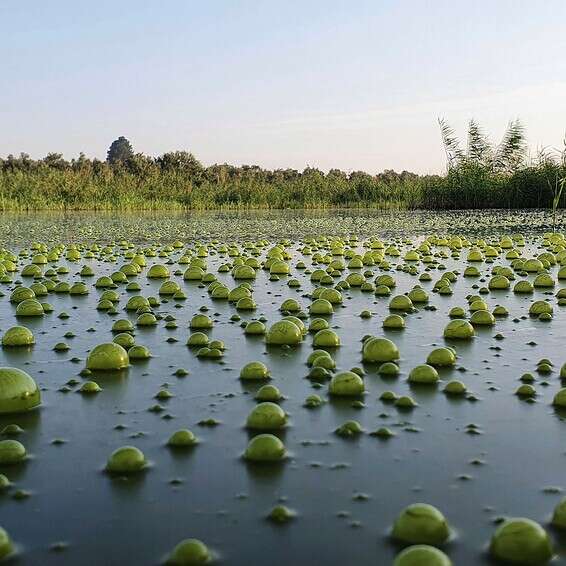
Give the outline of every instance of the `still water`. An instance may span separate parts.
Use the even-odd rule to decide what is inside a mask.
[[[491,327],[478,330],[475,339],[453,344],[459,356],[455,368],[440,370],[440,386],[414,388],[407,383],[407,375],[434,347],[446,345],[442,335],[452,306],[467,306],[466,296],[486,284],[493,265],[510,265],[503,250],[493,263],[478,264],[485,279],[462,278],[467,252],[438,260],[449,270],[460,271],[451,296],[432,293],[433,284],[444,272],[431,265],[432,282],[422,283],[437,310],[418,309],[407,315],[405,330],[382,330],[390,299],[354,289],[342,290],[343,302],[328,319],[343,344],[331,353],[340,371],[361,365],[361,339],[367,335],[385,336],[396,343],[401,353],[399,378],[383,379],[372,366],[366,366],[364,408],[328,397],[327,384],[314,390],[305,361],[312,349],[312,336],[292,348],[267,347],[262,337],[246,337],[240,323],[265,316],[267,326],[281,318],[279,306],[286,298],[296,298],[307,313],[314,286],[307,272],[294,267],[302,259],[310,269],[313,256],[301,254],[302,239],[318,235],[360,237],[345,244],[363,255],[367,237],[395,243],[402,256],[388,258],[396,285],[393,295],[411,291],[419,277],[396,269],[404,254],[430,234],[459,234],[496,242],[504,234],[523,233],[522,257],[534,257],[543,252],[541,233],[550,229],[548,212],[389,213],[296,211],[281,213],[175,215],[40,215],[4,216],[0,222],[2,245],[16,254],[33,242],[89,244],[127,241],[158,252],[163,244],[179,239],[186,245],[164,257],[147,257],[148,264],[170,262],[171,279],[179,282],[188,299],[181,301],[162,299],[154,313],[175,316],[178,329],[166,329],[162,318],[155,327],[135,329],[136,343],[149,347],[152,359],[134,363],[120,375],[94,375],[104,391],[91,397],[76,393],[81,384],[64,388],[70,378],[78,380],[90,348],[113,339],[111,325],[117,318],[137,319],[122,309],[131,293],[119,284],[119,313],[113,316],[95,309],[102,290],[93,288],[96,278],[113,273],[126,262],[123,247],[115,246],[116,262],[98,257],[71,262],[64,258],[43,268],[67,266],[70,273],[57,276],[63,281],[86,281],[91,291],[86,297],[52,293],[43,298],[54,306],[53,314],[17,320],[9,296],[17,280],[28,286],[33,282],[14,273],[13,282],[0,285],[0,332],[20,323],[33,330],[37,344],[30,349],[0,349],[0,366],[20,367],[36,379],[42,390],[43,407],[27,414],[0,415],[0,429],[14,422],[25,430],[18,438],[31,454],[24,464],[0,468],[16,486],[0,496],[0,522],[18,546],[18,554],[7,564],[92,565],[159,564],[182,538],[201,538],[216,554],[218,563],[240,565],[339,564],[390,565],[399,548],[387,538],[393,521],[405,506],[419,501],[433,504],[444,513],[455,534],[444,550],[458,566],[492,564],[485,551],[498,517],[530,517],[549,529],[562,562],[566,560],[566,539],[547,524],[566,484],[566,423],[550,402],[561,386],[558,371],[565,361],[566,307],[558,307],[554,289],[537,289],[533,295],[517,295],[510,289],[483,296],[490,308],[503,304],[511,313]],[[240,313],[241,321],[230,321],[237,309],[226,301],[213,301],[202,283],[184,281],[178,259],[198,242],[238,243],[268,239],[259,259],[281,238],[287,238],[292,276],[270,281],[269,272],[260,269],[252,285],[257,311]],[[289,416],[289,425],[279,435],[290,453],[285,463],[267,466],[247,464],[241,457],[251,435],[244,427],[259,385],[244,385],[238,378],[241,367],[254,359],[265,363],[285,399],[280,403]],[[222,361],[200,360],[186,345],[189,319],[204,305],[215,324],[209,337],[224,340],[227,349]],[[145,473],[127,479],[111,478],[102,471],[110,452],[123,445],[137,445],[152,463]],[[172,452],[165,444],[169,436],[177,429],[190,428],[201,442],[188,452]],[[281,527],[266,521],[267,512],[280,501],[297,512],[297,519]],[[208,269],[231,289],[238,284],[229,273],[217,273],[218,267],[235,259],[213,251],[206,259]],[[378,398],[386,390],[414,397],[419,406],[404,413]],[[535,375],[536,401],[530,404],[513,395],[526,371]],[[443,382],[461,379],[478,401],[451,398],[442,393]],[[527,315],[534,299],[547,299],[554,307],[554,320],[545,323]],[[351,418],[361,423],[365,433],[354,439],[340,438],[333,431]],[[147,279],[147,268],[135,278],[144,296],[157,296],[162,280]],[[159,414],[148,410],[163,387],[174,395]],[[318,409],[303,408],[304,399],[315,392],[328,401]],[[556,369],[549,377],[536,374],[536,363],[548,357]],[[366,433],[387,425],[396,435],[385,442]],[[78,273],[83,265],[91,265],[96,277],[80,278]],[[64,341],[71,347],[67,352],[53,352],[54,344]],[[213,418],[220,422],[214,427],[198,426],[200,421]],[[14,488],[30,492],[23,500],[13,498]],[[481,435],[466,434],[469,424],[476,424]],[[299,289],[287,287],[290,277],[300,280]],[[190,371],[186,378],[173,375],[179,367]],[[21,257],[17,268],[30,264],[30,257]],[[358,317],[364,309],[372,310],[371,319]],[[385,270],[371,266],[372,278]],[[548,269],[555,279],[559,266]]]

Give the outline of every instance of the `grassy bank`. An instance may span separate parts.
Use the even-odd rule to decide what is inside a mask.
[[[0,172],[0,211],[34,210],[137,210],[309,208],[345,207],[457,209],[464,208],[531,208],[552,207],[555,179],[566,175],[566,171],[557,165],[525,167],[511,174],[495,174],[478,167],[465,167],[453,169],[443,176],[396,176],[389,179],[363,174],[340,175],[317,172],[298,173],[293,179],[279,179],[272,175],[229,177],[222,180],[200,179],[196,182],[190,177],[165,171],[143,176],[122,167],[114,168],[104,165],[104,175],[89,170],[57,169],[42,165],[30,170],[4,169]]]
[[[92,160],[82,155],[68,162],[58,154],[50,154],[42,160],[33,160],[24,154],[0,159],[0,211],[48,210],[174,210],[324,208],[357,207],[396,209],[549,208],[555,205],[563,208],[565,196],[558,190],[566,175],[566,152],[540,152],[535,159],[527,160],[522,128],[519,123],[511,123],[500,145],[492,146],[472,120],[468,134],[468,148],[462,151],[451,129],[441,121],[441,131],[448,162],[447,172],[442,175],[418,175],[405,171],[398,173],[390,170],[374,175],[358,171],[348,173],[335,169],[326,173],[314,168],[298,171],[290,169],[268,170],[255,166],[214,165],[205,168],[191,153],[171,152],[156,158],[132,153],[123,158],[110,161]]]

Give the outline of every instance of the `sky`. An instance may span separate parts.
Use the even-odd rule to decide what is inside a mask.
[[[139,152],[155,156],[171,150],[191,150],[206,166],[214,163],[253,164],[273,168],[364,170],[374,174],[387,168],[433,174],[446,169],[437,120],[443,116],[465,141],[468,120],[475,118],[496,143],[510,120],[519,118],[525,125],[532,154],[542,147],[562,147],[566,129],[566,0],[237,0],[93,0],[86,2],[59,0],[0,0],[0,156],[25,152],[36,158],[58,151],[69,159],[80,152],[103,159],[112,140],[124,134]]]

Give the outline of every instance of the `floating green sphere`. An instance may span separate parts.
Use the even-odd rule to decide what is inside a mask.
[[[116,343],[105,343],[97,346],[89,353],[86,364],[87,369],[92,370],[110,371],[111,370],[120,370],[128,367],[129,363],[128,353],[123,347]]]
[[[337,374],[333,377],[329,385],[329,394],[337,396],[357,396],[363,394],[365,390],[365,386],[363,380],[358,374],[351,371],[346,371]]]
[[[411,300],[408,296],[404,295],[397,295],[390,300],[389,307],[390,310],[397,310],[407,312],[413,310],[413,304]]]
[[[545,564],[552,558],[553,552],[551,543],[548,534],[538,523],[526,518],[515,518],[507,520],[497,528],[491,540],[490,547],[490,553],[496,558],[510,563],[528,566],[536,566]]]
[[[396,558],[393,566],[452,566],[452,563],[448,556],[440,550],[432,546],[426,545],[414,545],[403,550]]]
[[[149,350],[146,346],[140,345],[133,345],[128,351],[128,356],[129,360],[142,360],[151,358],[151,354]]]
[[[79,390],[80,393],[87,394],[93,394],[102,391],[102,389],[99,385],[99,384],[93,381],[86,381]]]
[[[490,326],[495,324],[495,318],[493,314],[487,310],[481,309],[477,309],[479,310],[474,311],[470,319],[470,324],[478,326]]]
[[[164,265],[160,264],[155,264],[150,267],[147,276],[149,278],[168,278],[170,275],[168,268]]]
[[[310,315],[330,315],[334,312],[332,304],[326,299],[318,298],[310,305],[309,310]]]
[[[420,503],[410,505],[403,510],[395,522],[393,527],[392,536],[396,539],[407,543],[416,544],[421,544],[440,545],[446,542],[450,535],[450,531],[446,520],[441,512],[432,505]]]
[[[7,330],[2,337],[2,346],[7,347],[12,347],[29,346],[35,344],[35,339],[33,333],[27,328],[23,326],[14,326]]]
[[[384,319],[382,325],[383,329],[401,329],[405,327],[405,321],[403,317],[397,314],[391,314]]]
[[[262,402],[255,407],[248,416],[246,424],[247,428],[259,430],[273,430],[282,428],[286,425],[287,418],[286,414],[280,406],[272,402]]]
[[[451,395],[462,395],[467,392],[467,388],[465,384],[458,380],[452,380],[446,384],[443,390],[446,394]]]
[[[197,539],[185,539],[178,544],[173,550],[166,564],[177,566],[198,566],[210,563],[212,558],[209,550],[204,543]]]
[[[261,434],[251,439],[243,456],[248,460],[258,462],[274,462],[282,460],[285,456],[286,452],[285,447],[281,440],[272,434]]]
[[[553,308],[551,304],[546,301],[540,300],[532,303],[529,309],[529,314],[534,315],[549,314],[553,314]]]
[[[113,473],[133,473],[142,470],[146,465],[145,457],[142,451],[135,447],[131,446],[124,446],[114,451],[108,460],[106,470]]]
[[[269,378],[269,371],[267,367],[262,362],[254,361],[250,362],[243,367],[240,372],[240,379],[245,380],[263,380]]]
[[[412,383],[425,384],[434,384],[439,381],[439,377],[438,373],[434,367],[430,365],[426,364],[421,364],[412,369],[407,380]]]
[[[562,530],[566,530],[566,498],[563,498],[556,506],[553,513],[552,521],[552,525]]]
[[[44,316],[44,309],[41,303],[35,299],[26,299],[18,304],[16,311],[16,316],[25,317],[40,316]]]
[[[474,328],[467,320],[459,319],[454,319],[448,323],[444,330],[444,337],[450,339],[471,339],[475,334]]]
[[[451,366],[455,364],[456,358],[455,352],[450,348],[441,347],[435,349],[431,351],[427,358],[426,363],[432,366],[438,367],[442,367]]]
[[[168,440],[167,445],[174,447],[186,447],[193,446],[197,443],[197,439],[193,432],[187,429],[180,429],[172,434]]]
[[[7,557],[12,553],[14,549],[13,544],[7,532],[0,526],[0,560],[1,560]]]
[[[334,348],[340,346],[340,338],[333,330],[329,329],[322,329],[317,332],[314,336],[313,343],[313,347],[318,348]]]
[[[38,406],[41,402],[41,397],[39,389],[32,377],[20,369],[7,367],[0,367],[0,413],[14,413],[23,412]]]
[[[292,345],[299,344],[302,339],[302,333],[300,328],[295,323],[288,320],[282,320],[273,324],[269,329],[266,336],[266,343],[274,345]]]
[[[254,398],[259,401],[268,401],[275,402],[281,400],[283,396],[280,391],[276,386],[268,384],[261,387],[257,392]]]
[[[566,388],[563,388],[555,395],[553,401],[553,405],[559,407],[566,407]]]
[[[385,338],[380,338],[374,337],[365,341],[363,346],[362,353],[363,361],[372,363],[375,362],[387,362],[399,359],[399,351],[396,345],[391,341]]]
[[[0,441],[0,465],[5,465],[14,464],[23,461],[26,456],[26,450],[23,444],[15,440],[11,439]]]

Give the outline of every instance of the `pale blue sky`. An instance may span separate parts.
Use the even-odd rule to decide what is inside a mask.
[[[272,168],[313,166],[375,172],[388,168],[430,172],[443,171],[444,161],[436,119],[443,115],[464,138],[466,121],[476,117],[497,140],[510,119],[521,118],[526,126],[531,146],[560,146],[566,129],[566,0],[284,0],[165,0],[29,1],[0,0],[0,155],[25,151],[38,158],[53,150],[70,157],[82,152],[103,158],[110,142],[121,134],[131,139],[136,151],[154,155],[176,149],[192,150],[203,162],[253,163]]]

